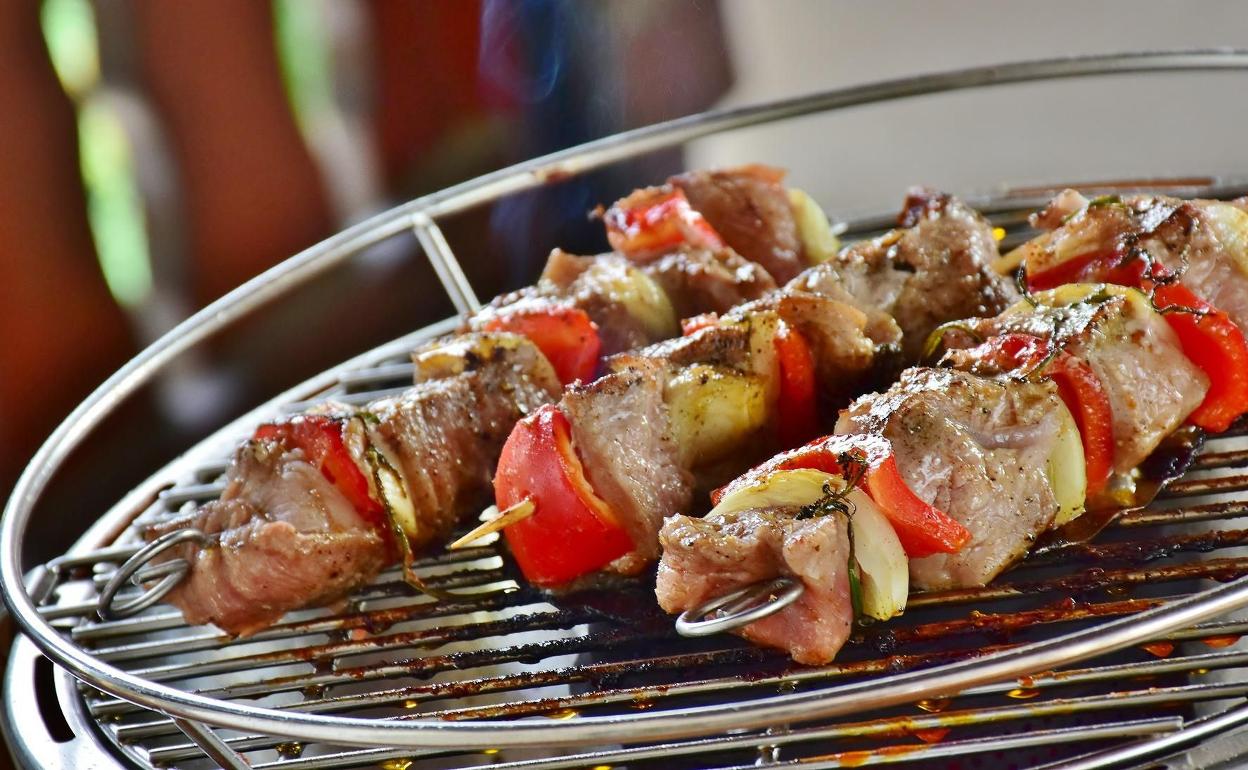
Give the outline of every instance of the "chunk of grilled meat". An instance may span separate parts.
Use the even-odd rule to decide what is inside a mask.
[[[187,547],[182,555],[192,564],[188,577],[168,598],[192,624],[211,622],[231,633],[247,634],[266,627],[287,611],[335,600],[371,579],[391,558],[388,536],[360,515],[334,484],[298,450],[255,441],[242,445],[226,472],[227,486],[220,499],[144,533],[150,539],[176,528],[197,527],[213,537],[203,548]],[[472,334],[416,354],[418,384],[401,395],[372,402],[362,410],[371,442],[399,472],[412,507],[407,536],[416,549],[450,533],[466,512],[477,510],[488,495],[490,479],[502,444],[516,419],[557,397],[561,387],[549,363],[526,338],[508,334]]]
[[[421,360],[445,356],[448,350],[465,362],[462,370],[450,376],[425,381],[401,394],[372,402],[364,408],[373,446],[392,458],[415,510],[413,527],[406,533],[414,551],[443,539],[471,513],[479,510],[490,495],[490,483],[501,448],[516,421],[557,398],[562,389],[548,363],[532,343],[517,335],[475,334],[459,338],[452,344],[414,355],[419,373],[428,364]]]
[[[692,207],[701,214],[732,249],[746,259],[760,265],[778,282],[787,282],[796,276],[807,264],[790,200],[781,183],[785,175],[782,170],[760,165],[749,165],[730,169],[691,172],[670,178],[668,183],[684,191]]]
[[[1186,200],[1154,195],[1111,196],[1090,201],[1071,189],[1056,196],[1046,209],[1033,217],[1033,224],[1050,230],[1011,252],[1011,265],[1025,260],[1031,275],[1073,258],[1090,253],[1143,253],[1156,262],[1181,274],[1182,283],[1208,302],[1227,313],[1241,329],[1248,329],[1248,204],[1210,200]]]
[[[678,317],[685,318],[708,312],[722,313],[743,303],[760,298],[777,287],[775,280],[765,269],[730,250],[682,249],[670,253],[645,265],[642,269],[662,287],[671,301]]]
[[[237,452],[227,474],[227,486],[220,499],[155,526],[145,533],[149,539],[174,530],[195,526],[211,538],[202,548],[189,543],[176,554],[192,565],[186,578],[165,599],[180,609],[189,625],[212,623],[233,634],[251,634],[270,625],[291,609],[335,600],[371,579],[389,561],[388,549],[382,535],[359,515],[343,494],[297,451],[287,451],[269,442],[247,442]]]
[[[1037,295],[1038,306],[1027,305],[992,319],[973,319],[963,322],[966,328],[985,338],[1013,331],[1052,340],[1056,346],[1088,363],[1108,395],[1112,412],[1114,441],[1114,472],[1127,473],[1139,465],[1200,404],[1208,388],[1208,377],[1185,357],[1177,337],[1165,320],[1149,306],[1145,297],[1137,292],[1086,295],[1094,287],[1071,286]],[[951,350],[944,356],[943,364],[991,375],[980,363],[968,361],[961,351]],[[1088,300],[1069,304],[1047,304],[1056,294],[1073,292],[1086,296]]]
[[[984,378],[951,369],[916,368],[904,371],[898,383],[885,392],[863,396],[841,415],[836,433],[871,433],[891,440],[900,474],[917,496],[953,517],[970,531],[973,539],[956,554],[938,554],[910,561],[912,585],[923,590],[984,585],[1025,553],[1037,536],[1049,527],[1059,509],[1044,468],[1057,440],[1061,403],[1053,383]]]
[[[898,221],[903,228],[869,241],[853,244],[834,259],[805,271],[792,285],[809,292],[852,303],[868,316],[868,333],[877,344],[901,344],[904,361],[916,362],[928,336],[940,324],[963,318],[996,315],[1019,298],[1011,282],[993,271],[991,265],[1000,257],[990,222],[953,196],[920,189],[911,190]]]
[[[664,517],[689,510],[692,499],[692,478],[677,459],[677,449],[670,434],[669,411],[663,400],[663,385],[658,374],[661,364],[654,361],[639,361],[630,368],[607,375],[590,384],[570,387],[559,404],[572,426],[572,437],[593,489],[607,502],[633,540],[635,550],[614,562],[610,568],[623,574],[634,574],[658,557],[657,533]]]
[[[853,613],[848,573],[850,550],[847,525],[844,516],[827,516],[805,519],[796,519],[794,510],[756,509],[700,518],[677,516],[667,519],[659,535],[664,554],[657,573],[656,594],[664,611],[677,614],[746,585],[788,574],[801,580],[806,590],[792,605],[762,620],[745,626],[740,632],[745,638],[763,645],[787,650],[798,663],[821,664],[831,661],[848,638],[852,627]]]

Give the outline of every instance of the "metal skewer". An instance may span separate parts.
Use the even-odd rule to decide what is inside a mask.
[[[709,600],[680,614],[675,623],[676,631],[683,636],[698,637],[734,630],[772,615],[793,603],[804,594],[805,587],[802,582],[788,576],[781,576],[772,579],[753,583],[721,596]]]
[[[190,565],[186,559],[178,558],[156,564],[148,564],[151,560],[168,550],[187,542],[194,542],[201,545],[208,539],[204,532],[195,528],[184,528],[171,531],[155,539],[123,562],[101,590],[97,610],[98,616],[105,621],[121,619],[135,615],[160,601],[189,573]],[[148,581],[160,578],[159,582],[139,595],[118,604],[115,600],[120,589],[128,583],[139,586]]]

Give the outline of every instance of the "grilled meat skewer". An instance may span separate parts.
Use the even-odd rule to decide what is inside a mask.
[[[710,313],[762,295],[776,285],[767,271],[735,254],[730,239],[721,239],[676,187],[652,189],[662,207],[633,207],[642,224],[628,233],[611,232],[619,253],[585,258],[554,251],[537,285],[502,297],[471,320],[458,336],[417,351],[415,385],[405,393],[355,409],[330,404],[313,412],[262,427],[235,455],[222,499],[147,530],[148,539],[182,527],[198,527],[211,537],[205,547],[185,546],[179,555],[192,564],[187,579],[169,595],[191,624],[211,622],[232,633],[255,633],[292,609],[335,601],[405,553],[445,539],[468,512],[479,509],[505,437],[517,420],[558,398],[562,384],[593,377],[602,357],[680,333],[674,308]],[[784,242],[798,227],[777,203],[774,219],[736,228],[761,243],[774,222],[785,227]],[[678,237],[643,250],[634,242],[674,230]],[[777,183],[762,191],[788,206],[788,195]],[[716,172],[719,178],[757,174],[751,170]],[[695,243],[680,235],[687,226],[702,234]]]
[[[950,347],[937,368],[909,368],[889,390],[862,397],[841,414],[834,437],[774,458],[717,493],[720,502],[704,520],[674,517],[664,524],[657,596],[666,611],[683,612],[742,585],[785,575],[798,578],[829,616],[814,624],[806,597],[740,630],[749,639],[788,650],[799,662],[828,663],[847,637],[845,603],[827,599],[828,591],[855,591],[854,605],[879,606],[882,594],[896,613],[904,608],[903,580],[921,591],[983,586],[1023,556],[1042,533],[1081,515],[1086,505],[1110,504],[1135,481],[1132,471],[1172,431],[1201,409],[1213,374],[1187,358],[1180,336],[1141,291],[1108,285],[1073,284],[1031,295],[995,318],[966,320],[940,329],[934,337]],[[792,544],[764,533],[806,531],[809,518],[847,516],[851,530],[862,511],[842,491],[840,507],[825,504],[830,488],[808,484],[799,495],[779,482],[797,472],[839,473],[843,487],[858,484],[889,521],[909,561],[906,578],[895,569],[879,571],[875,583],[855,579],[837,589],[787,558]],[[820,545],[851,571],[867,574],[897,551],[886,534],[878,544],[866,536],[850,537],[848,558],[831,543]],[[956,523],[965,533],[964,542],[924,543],[915,539],[914,524],[923,522],[931,533]],[[737,557],[759,543],[770,543],[770,557],[743,569]],[[763,534],[747,531],[744,521],[753,522]],[[1238,414],[1248,411],[1248,398],[1237,404]],[[1235,328],[1234,337],[1244,345],[1244,333]],[[1088,441],[1098,433],[1106,442]]]
[[[829,416],[883,376],[891,379],[903,350],[920,349],[935,326],[971,312],[998,313],[1017,297],[1012,284],[989,268],[998,255],[989,223],[952,197],[913,190],[899,219],[910,227],[848,250],[798,275],[782,289],[718,317],[686,320],[687,336],[608,358],[606,375],[591,384],[571,387],[559,404],[518,425],[501,457],[495,488],[499,510],[532,502],[532,514],[503,528],[512,551],[527,579],[540,585],[558,586],[600,569],[632,575],[659,556],[659,531],[666,516],[691,512],[696,494],[723,483],[767,455],[820,434],[820,412]],[[558,469],[570,454],[580,456],[584,472]],[[560,452],[547,451],[543,437],[557,437]],[[941,287],[933,303],[921,299]]]

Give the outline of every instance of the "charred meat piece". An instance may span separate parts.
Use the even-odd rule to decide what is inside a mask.
[[[917,188],[911,191],[899,221],[905,229],[847,247],[836,259],[812,269],[795,281],[795,287],[852,303],[867,315],[869,333],[878,344],[896,343],[896,332],[887,317],[895,321],[905,361],[917,361],[928,335],[940,324],[963,318],[993,316],[1019,298],[1011,282],[990,269],[999,255],[990,222],[954,197]]]
[[[680,515],[667,519],[659,536],[663,551],[655,589],[661,607],[669,613],[679,613],[746,585],[784,575],[800,578],[805,589],[798,600],[781,611],[745,627],[739,633],[752,642],[788,651],[797,662],[820,665],[832,660],[848,638],[854,621],[848,572],[850,552],[847,523],[842,515],[797,520],[794,510],[761,509],[695,518]]]
[[[593,489],[608,503],[632,538],[636,550],[612,563],[612,570],[625,574],[635,573],[658,557],[657,533],[664,518],[688,510],[692,500],[691,477],[677,459],[677,448],[671,437],[668,410],[663,400],[663,387],[659,375],[661,363],[640,362],[632,368],[604,376],[590,385],[571,387],[558,405],[572,425],[572,437]]]
[[[1148,306],[1145,296],[1134,292],[1094,293],[1085,301],[1068,304],[1047,304],[1046,298],[1085,289],[1073,285],[1036,296],[1040,304],[991,319],[971,319],[964,324],[983,337],[1015,332],[1049,339],[1066,352],[1088,363],[1107,393],[1112,411],[1114,442],[1114,472],[1127,473],[1140,464],[1200,404],[1208,388],[1208,377],[1185,357],[1177,337],[1165,320]],[[989,375],[955,349],[947,354],[943,363]]]
[[[690,172],[670,179],[668,183],[684,192],[693,208],[700,213],[731,248],[747,260],[759,264],[778,282],[787,282],[796,276],[807,264],[788,194],[781,184],[785,172],[761,165],[751,165],[730,169]]]
[[[1199,199],[1186,201],[1164,196],[1144,195],[1103,197],[1089,201],[1071,189],[1057,196],[1045,210],[1033,217],[1033,224],[1050,230],[1011,253],[1014,262],[1024,260],[1031,276],[1071,259],[1093,254],[1115,253],[1124,256],[1139,253],[1179,274],[1183,284],[1209,303],[1227,313],[1241,329],[1248,329],[1248,208],[1241,203]]]
[[[1057,441],[1061,404],[1053,383],[989,379],[949,369],[908,369],[890,390],[860,398],[841,416],[836,433],[870,433],[890,439],[901,475],[917,496],[961,522],[971,533],[973,539],[956,554],[939,554],[911,560],[911,583],[922,590],[984,585],[1025,553],[1036,537],[1050,526],[1059,508],[1044,469]]]

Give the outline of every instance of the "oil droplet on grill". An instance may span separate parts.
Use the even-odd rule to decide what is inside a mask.
[[[409,758],[400,758],[387,760],[380,763],[381,770],[408,770],[415,760]]]
[[[921,700],[916,703],[917,707],[924,711],[931,713],[938,713],[944,710],[951,704],[951,698],[935,698],[933,699],[925,699]]]
[[[1108,594],[1115,596],[1122,596],[1127,595],[1130,591],[1129,586],[1123,585],[1112,585],[1105,589]]]
[[[1006,229],[999,227],[994,227],[992,232],[995,240],[999,241],[1003,240],[1006,235]]]
[[[414,709],[420,707],[420,702],[418,701],[409,699],[404,701],[403,707],[407,709]]]
[[[1175,647],[1172,642],[1164,641],[1152,642],[1141,645],[1141,648],[1158,658],[1165,658],[1171,655],[1174,651]]]
[[[1207,645],[1214,648],[1223,648],[1231,646],[1237,643],[1241,637],[1237,635],[1230,635],[1226,636],[1204,637],[1203,642]]]
[[[1038,689],[1030,688],[1016,688],[1007,692],[1007,697],[1015,699],[1030,699],[1038,696],[1040,691]]]
[[[572,719],[580,715],[576,709],[566,708],[546,714],[546,717],[550,719],[561,720],[565,720]]]
[[[592,768],[592,770],[612,770],[612,765],[599,765]]]
[[[1199,668],[1191,672],[1195,675],[1203,675],[1208,674],[1210,670],[1206,668]]]
[[[946,737],[951,729],[950,728],[937,728],[914,730],[913,734],[925,743],[931,744],[938,743]]]
[[[872,751],[849,751],[834,756],[840,763],[843,767],[851,767],[864,765],[874,756]]]
[[[655,704],[652,700],[644,697],[635,697],[632,702],[632,708],[639,710],[647,710],[653,708]]]
[[[296,759],[300,757],[304,750],[304,744],[293,741],[280,743],[275,746],[275,751],[285,759]]]
[[[487,755],[495,755],[499,753],[501,749],[495,748],[484,749],[483,753]]]

